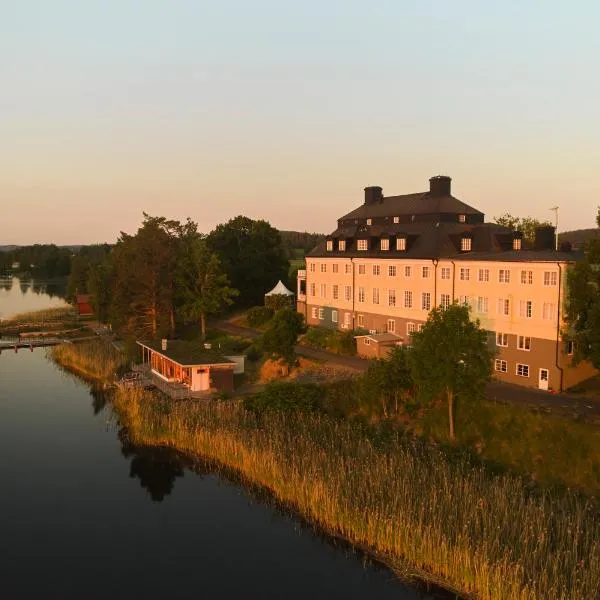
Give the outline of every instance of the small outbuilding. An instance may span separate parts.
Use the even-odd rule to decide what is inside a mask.
[[[188,391],[191,396],[204,394],[212,392],[232,392],[234,388],[234,371],[236,367],[236,363],[222,355],[206,348],[201,342],[189,342],[181,340],[164,340],[160,341],[137,341],[142,350],[143,363],[148,366],[153,377],[157,381],[159,388],[166,392],[179,390]]]
[[[403,338],[397,334],[391,333],[383,333],[367,334],[355,336],[357,347],[357,353],[364,358],[384,358],[390,353],[395,346],[403,345]]]
[[[77,294],[75,300],[75,304],[77,312],[79,316],[94,316],[94,310],[92,304],[92,294]]]
[[[295,308],[295,294],[286,287],[280,279],[273,289],[265,294],[265,307],[276,309],[282,308],[289,304],[291,308]]]

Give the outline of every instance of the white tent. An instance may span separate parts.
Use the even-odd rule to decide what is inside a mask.
[[[288,289],[282,282],[283,281],[279,280],[275,287],[270,291],[265,294],[265,296],[283,295],[288,296],[294,296],[294,293]]]

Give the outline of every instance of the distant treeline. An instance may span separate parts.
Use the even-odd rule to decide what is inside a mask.
[[[281,237],[282,245],[288,256],[290,259],[303,257],[306,253],[310,251],[326,237],[324,234],[313,233],[293,231],[278,231]]]
[[[26,273],[34,277],[43,278],[65,277],[69,275],[71,271],[71,261],[73,254],[73,250],[67,247],[59,247],[53,244],[35,244],[37,245],[16,247],[11,250],[0,253],[0,272],[4,273],[11,270],[13,263],[20,263],[16,271],[20,273]]]

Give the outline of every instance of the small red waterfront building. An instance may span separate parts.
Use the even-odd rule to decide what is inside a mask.
[[[75,301],[76,308],[79,316],[94,316],[94,310],[92,304],[92,296],[89,294],[77,294]]]

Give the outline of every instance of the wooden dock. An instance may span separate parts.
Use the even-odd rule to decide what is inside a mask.
[[[32,352],[34,348],[41,347],[48,347],[68,342],[56,337],[45,337],[41,336],[37,337],[13,336],[0,336],[0,353],[4,350],[13,350],[17,353],[19,348],[29,348]]]

